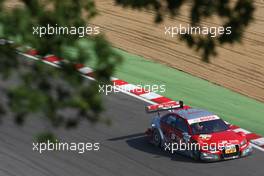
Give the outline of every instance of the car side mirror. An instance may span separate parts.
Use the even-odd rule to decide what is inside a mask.
[[[183,132],[183,134],[182,132],[183,138],[185,142],[189,142],[191,137],[187,132]]]

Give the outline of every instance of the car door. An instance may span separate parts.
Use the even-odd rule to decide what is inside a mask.
[[[189,130],[188,125],[184,119],[180,117],[177,116],[176,118],[176,122],[174,127],[173,132],[174,133],[176,137],[176,141],[179,143],[180,141],[183,145],[183,143],[187,143],[186,142],[183,137],[184,132],[185,133],[189,134]]]
[[[176,123],[176,116],[173,114],[169,114],[167,115],[166,116],[162,118],[161,123],[161,128],[163,133],[166,138],[166,141],[169,142],[175,139],[173,131],[174,131],[174,125],[172,125]]]

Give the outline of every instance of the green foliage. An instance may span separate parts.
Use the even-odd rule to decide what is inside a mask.
[[[188,46],[202,52],[203,60],[209,62],[210,56],[216,55],[216,45],[222,45],[226,43],[231,43],[240,42],[244,32],[245,28],[249,25],[253,18],[254,6],[252,0],[238,0],[234,1],[228,0],[195,0],[191,1],[183,0],[115,0],[117,4],[126,7],[131,7],[137,9],[150,9],[155,11],[156,15],[155,22],[159,23],[163,21],[164,16],[168,14],[174,17],[178,15],[182,6],[187,5],[191,7],[191,9],[189,13],[190,23],[193,26],[197,26],[201,25],[201,21],[213,17],[219,17],[222,21],[222,26],[226,27],[230,26],[232,32],[229,36],[225,33],[215,38],[209,36],[205,37],[189,34],[184,35],[180,36],[180,39],[186,42]]]
[[[0,113],[8,112],[12,112],[18,124],[23,124],[26,118],[34,116],[43,118],[55,127],[61,127],[69,128],[76,127],[83,118],[93,123],[100,121],[109,122],[99,117],[103,109],[101,99],[98,89],[98,82],[90,82],[84,81],[75,68],[75,63],[84,64],[91,58],[90,54],[84,46],[86,42],[93,41],[94,45],[95,55],[97,62],[95,69],[95,77],[101,83],[109,83],[111,74],[112,75],[117,64],[121,61],[121,57],[114,52],[109,43],[105,40],[103,35],[89,36],[81,38],[77,35],[47,35],[40,37],[33,34],[33,27],[40,26],[47,26],[47,24],[60,26],[75,27],[84,27],[90,24],[86,23],[97,14],[94,2],[91,0],[67,0],[63,1],[55,0],[21,0],[19,5],[12,8],[7,8],[4,4],[8,1],[0,0],[0,38],[14,41],[16,44],[8,43],[4,44],[0,42],[0,75],[1,79],[10,80],[15,79],[16,83],[3,88],[0,84],[0,93],[4,94],[9,98],[6,104],[0,103]],[[16,48],[23,45],[31,46],[39,51],[40,55],[53,54],[65,60],[61,65],[61,69],[51,67],[39,61],[27,63],[24,63],[22,57],[16,55]],[[50,138],[51,134],[43,136]],[[75,55],[72,54],[71,50],[75,51]]]
[[[0,40],[0,80],[12,80],[15,76],[16,83],[8,86],[0,85],[0,91],[1,95],[5,94],[8,100],[6,104],[2,100],[0,103],[0,114],[1,118],[6,112],[12,112],[18,124],[22,124],[27,117],[36,116],[41,117],[52,124],[55,127],[60,127],[71,128],[77,126],[82,119],[86,119],[93,123],[100,121],[110,124],[109,119],[101,119],[100,114],[103,110],[101,98],[98,92],[98,83],[110,83],[110,77],[115,70],[116,65],[120,62],[121,58],[111,47],[102,35],[81,38],[77,35],[46,35],[39,37],[33,34],[33,27],[50,25],[55,26],[71,26],[80,27],[87,26],[87,22],[97,14],[96,8],[93,0],[20,0],[18,5],[12,8],[6,8],[7,0],[0,0],[0,39],[5,39],[14,41],[14,43],[9,43],[4,40]],[[223,19],[223,26],[232,26],[232,34],[228,36],[224,34],[216,38],[188,35],[182,36],[182,40],[186,42],[189,46],[199,51],[202,51],[204,60],[209,62],[209,56],[215,54],[215,46],[219,44],[232,43],[240,41],[246,26],[248,26],[252,19],[254,9],[252,0],[237,0],[232,6],[229,0],[196,0],[191,2],[184,0],[115,0],[117,4],[138,9],[152,9],[157,12],[155,22],[162,22],[164,15],[178,16],[177,15],[181,7],[188,2],[191,6],[191,10],[189,14],[191,20],[190,23],[194,26],[200,25],[201,21],[212,16],[217,16]],[[46,65],[41,62],[32,62],[28,64],[21,62],[21,58],[16,55],[16,48],[23,45],[31,46],[38,50],[40,55],[53,54],[67,61],[61,64],[61,69],[57,69]],[[98,82],[86,83],[79,75],[74,66],[75,63],[85,64],[92,57],[85,47],[85,43],[88,43],[93,40],[93,53],[97,59],[95,66],[95,76]],[[48,133],[40,138],[42,140],[54,137]],[[64,113],[69,111],[72,113]]]
[[[51,143],[57,143],[58,141],[55,135],[51,132],[45,132],[38,134],[35,138],[36,142],[43,143],[48,143],[48,141]]]

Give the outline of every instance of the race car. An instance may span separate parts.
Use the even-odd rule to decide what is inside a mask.
[[[154,105],[147,106],[145,110],[149,113],[154,112],[158,112],[158,116],[154,117],[151,123],[151,127],[147,129],[146,133],[150,142],[156,146],[160,147],[166,151],[173,153],[181,153],[196,160],[207,161],[215,161],[233,159],[247,156],[251,154],[253,150],[249,142],[246,138],[246,135],[242,132],[236,132],[232,130],[228,124],[215,114],[202,109],[193,108],[184,105],[182,101],[177,102],[175,101],[170,101],[170,102]]]

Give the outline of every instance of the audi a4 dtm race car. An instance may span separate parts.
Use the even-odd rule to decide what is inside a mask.
[[[218,116],[213,113],[200,109],[192,108],[188,106],[184,106],[182,101],[176,102],[177,101],[172,101],[166,103],[148,106],[146,108],[147,113],[158,112],[158,116],[154,117],[151,123],[151,127],[146,131],[149,141],[155,145],[162,148],[166,151],[181,153],[196,160],[209,161],[215,161],[239,158],[250,155],[252,152],[252,148],[244,133],[242,132],[236,132],[231,129],[229,125]],[[166,114],[161,114],[163,110]]]

